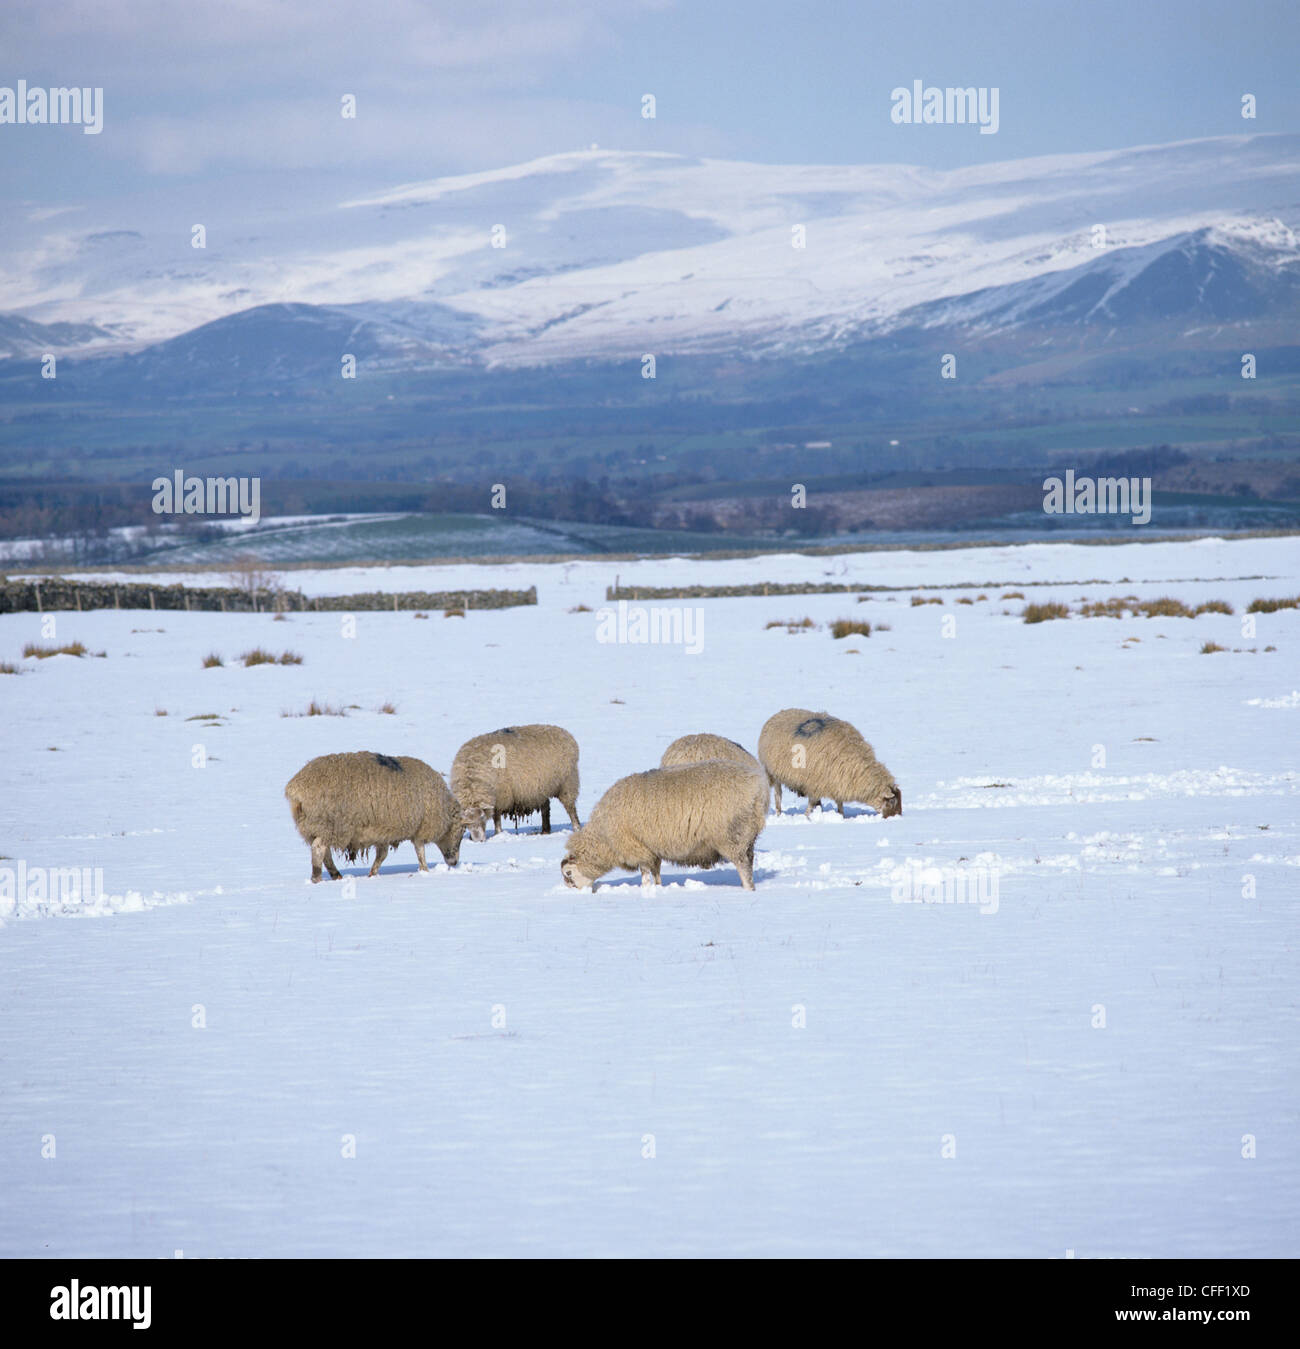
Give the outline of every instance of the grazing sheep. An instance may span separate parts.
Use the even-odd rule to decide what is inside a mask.
[[[388,851],[408,839],[413,843],[421,872],[427,871],[425,844],[434,841],[449,866],[456,866],[464,830],[458,805],[441,775],[416,757],[394,757],[370,752],[328,754],[311,760],[288,782],[285,791],[298,832],[311,848],[313,883],[322,881],[322,862],[332,879],[341,878],[330,851],[339,848],[350,863],[373,848],[377,851],[368,875],[375,876]]]
[[[599,878],[612,869],[640,870],[643,884],[659,884],[661,861],[707,868],[724,859],[737,867],[745,890],[754,890],[753,873],[755,840],[765,825],[769,792],[764,774],[737,762],[717,760],[648,770],[619,780],[597,802],[586,825],[571,836],[561,868],[565,883],[572,888],[594,888]]]
[[[864,802],[886,818],[902,813],[901,791],[886,767],[877,760],[871,746],[851,724],[825,713],[793,708],[778,712],[765,723],[758,741],[759,757],[775,792],[775,809],[782,812],[782,785],[807,798],[806,815],[825,797],[832,799],[843,816],[845,801]]]
[[[707,733],[697,733],[680,737],[669,745],[661,759],[661,768],[716,759],[743,763],[758,772],[762,769],[757,759],[736,742],[715,734]]]
[[[575,806],[579,790],[578,745],[572,734],[557,726],[540,724],[504,728],[469,739],[457,752],[451,770],[451,788],[461,807],[463,821],[473,842],[486,840],[486,816],[492,815],[495,834],[500,834],[502,815],[517,823],[540,810],[543,834],[550,834],[550,798],[559,799],[577,830],[580,824]]]

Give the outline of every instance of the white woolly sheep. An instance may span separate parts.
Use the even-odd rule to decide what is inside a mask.
[[[762,771],[759,761],[739,744],[722,736],[710,733],[696,733],[683,736],[672,742],[664,752],[660,766],[667,767],[716,759],[742,763],[757,771]]]
[[[535,724],[505,728],[469,739],[457,752],[451,770],[451,789],[460,804],[463,822],[473,842],[486,840],[486,817],[492,816],[495,834],[500,834],[502,815],[517,823],[540,810],[543,835],[551,833],[550,804],[552,797],[561,801],[576,830],[580,825],[575,805],[579,791],[578,744],[570,733],[556,725]]]
[[[322,862],[332,879],[341,879],[330,850],[339,849],[351,863],[374,847],[376,854],[368,875],[375,876],[388,851],[408,839],[414,844],[420,871],[426,872],[425,844],[435,843],[449,866],[456,866],[464,830],[458,805],[441,775],[421,760],[406,756],[396,757],[370,752],[325,754],[310,761],[288,782],[285,791],[296,828],[311,849],[313,883],[322,881]]]
[[[842,816],[846,800],[866,803],[886,818],[902,814],[901,790],[886,767],[878,761],[871,746],[851,724],[825,713],[795,708],[780,711],[766,722],[758,739],[759,758],[775,791],[775,810],[782,812],[782,786],[807,797],[806,815],[811,815],[814,804],[820,805],[823,797],[833,800]]]
[[[745,890],[753,890],[754,844],[767,819],[768,789],[764,774],[737,762],[714,760],[650,770],[619,779],[597,802],[586,826],[572,834],[560,869],[565,883],[572,888],[595,888],[595,881],[614,868],[641,872],[642,884],[659,884],[661,861],[707,868],[724,859],[737,867]]]

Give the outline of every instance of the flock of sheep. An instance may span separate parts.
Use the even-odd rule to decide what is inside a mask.
[[[786,709],[769,718],[759,736],[757,758],[726,737],[705,733],[683,736],[668,747],[658,768],[621,778],[598,801],[584,827],[577,816],[579,745],[570,733],[553,724],[510,727],[469,739],[456,754],[448,782],[422,760],[365,752],[331,754],[312,759],[284,788],[296,828],[311,849],[312,881],[341,878],[332,851],[354,861],[374,848],[373,877],[391,848],[412,841],[421,871],[428,871],[424,847],[434,842],[449,866],[457,865],[463,835],[484,842],[488,817],[499,834],[503,817],[517,823],[540,810],[543,834],[550,832],[551,799],[561,802],[574,825],[560,869],[567,886],[587,890],[612,869],[640,871],[644,884],[659,883],[661,862],[706,868],[724,860],[736,866],[744,888],[752,891],[755,842],[766,821],[771,787],[779,813],[783,786],[807,798],[807,814],[826,797],[844,814],[844,802],[866,803],[885,818],[902,813],[901,791],[866,739],[847,721],[805,709]]]

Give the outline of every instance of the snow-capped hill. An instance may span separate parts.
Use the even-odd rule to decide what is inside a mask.
[[[41,324],[14,314],[0,315],[0,359],[17,357],[42,359],[47,353],[58,356],[70,351],[83,351],[99,346],[112,346],[118,340],[114,334],[93,324],[58,322],[51,324]]]
[[[944,173],[902,165],[762,165],[651,152],[585,151],[393,188],[240,230],[230,221],[198,251],[174,231],[154,242],[138,220],[83,235],[42,236],[39,250],[18,231],[0,265],[10,309],[26,321],[86,324],[138,349],[235,315],[285,303],[362,316],[388,360],[413,362],[446,359],[518,364],[656,353],[814,351],[852,338],[924,323],[1114,322],[1140,316],[1248,317],[1279,302],[1264,283],[1272,275],[1290,305],[1300,210],[1300,136],[1244,136],[980,165]]]
[[[1023,281],[921,306],[900,316],[900,322],[927,328],[970,328],[983,331],[1007,329],[1026,324],[1146,323],[1192,315],[1224,322],[1300,313],[1300,246],[1293,231],[1277,220],[1236,220],[1128,249],[1093,248],[1090,260]]]

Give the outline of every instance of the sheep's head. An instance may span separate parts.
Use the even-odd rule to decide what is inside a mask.
[[[581,865],[570,855],[566,855],[561,864],[561,873],[567,887],[578,889],[595,889],[595,878],[587,876],[581,869]]]
[[[569,888],[595,890],[598,877],[603,874],[605,869],[593,864],[582,854],[589,853],[591,849],[584,849],[582,845],[584,830],[578,829],[570,837],[566,852],[561,864],[561,872],[565,883]]]
[[[453,867],[458,864],[460,847],[465,831],[463,823],[458,818],[452,824],[438,846],[448,866]]]
[[[877,808],[882,818],[888,818],[902,814],[902,801],[901,790],[896,783],[891,781],[885,789]]]
[[[470,806],[463,806],[461,813],[461,821],[464,831],[468,833],[472,841],[476,843],[482,843],[486,841],[486,815],[482,807]]]

